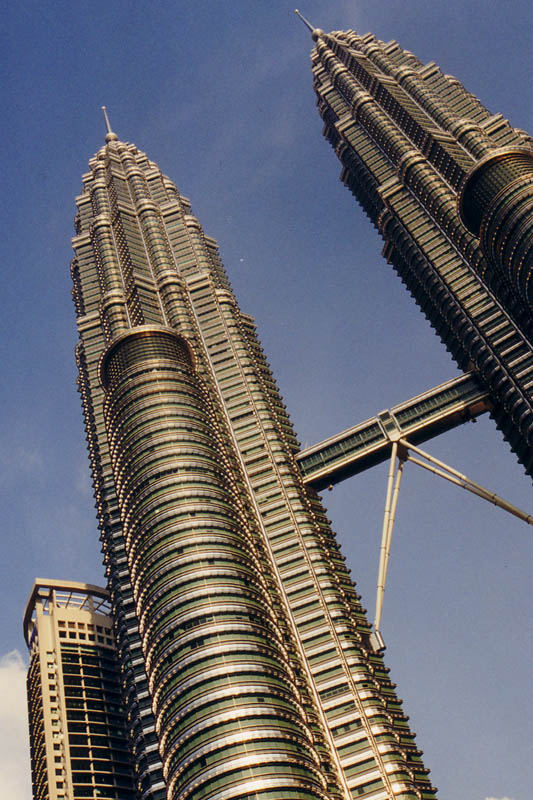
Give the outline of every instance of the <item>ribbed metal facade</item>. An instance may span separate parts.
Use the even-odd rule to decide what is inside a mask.
[[[204,798],[225,790],[226,796],[241,796],[243,783],[248,794],[257,789],[266,796],[325,798],[310,737],[299,710],[299,700],[286,651],[262,572],[239,488],[207,391],[196,375],[186,343],[170,330],[138,327],[112,344],[101,367],[107,394],[105,413],[116,488],[124,516],[124,532],[133,589],[139,605],[139,622],[160,744],[170,796],[179,791],[179,798]]]
[[[326,33],[315,29],[312,64],[319,111],[325,123],[324,132],[343,165],[341,178],[354,194],[386,242],[384,252],[462,369],[474,369],[489,393],[497,423],[527,470],[532,472],[533,416],[533,363],[531,314],[533,254],[533,141],[525,132],[512,128],[500,114],[493,115],[453,77],[444,75],[434,63],[424,65],[395,42],[383,43],[370,34],[361,36],[353,31]]]
[[[72,272],[80,338],[76,353],[100,525],[122,663],[125,692],[141,794],[146,798],[168,797],[201,800],[231,798],[266,800],[431,798],[435,796],[382,658],[369,644],[370,628],[317,495],[303,484],[295,456],[300,449],[250,318],[239,310],[213,240],[205,235],[187,200],[143,153],[109,133],[106,145],[91,162],[78,205]]]

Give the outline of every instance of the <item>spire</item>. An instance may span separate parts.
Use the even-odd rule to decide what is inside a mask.
[[[311,32],[313,40],[317,41],[320,36],[323,35],[323,31],[318,28],[314,28],[310,22],[304,17],[298,9],[295,9],[295,13],[302,21]]]
[[[310,22],[304,17],[298,9],[295,9],[295,13],[303,22],[308,28],[312,33],[314,29]]]
[[[107,109],[106,105],[101,107],[104,115],[107,132],[106,138],[106,142],[117,141],[118,139],[117,135],[112,131],[107,113]]]

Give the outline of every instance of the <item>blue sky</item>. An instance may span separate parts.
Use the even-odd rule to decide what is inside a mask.
[[[309,33],[294,17],[292,5],[275,0],[168,2],[21,2],[6,8],[1,46],[6,126],[3,141],[1,347],[0,487],[3,537],[0,672],[0,716],[10,733],[24,724],[20,658],[11,651],[25,653],[21,633],[23,607],[35,576],[103,581],[74,365],[75,330],[68,269],[74,204],[89,157],[102,145],[105,132],[99,106],[106,103],[117,134],[147,152],[189,197],[207,233],[216,237],[242,309],[253,314],[302,444],[307,446],[457,374],[453,362],[381,254],[381,242],[339,179],[339,164],[322,135],[311,83]],[[387,660],[442,800],[528,799],[533,778],[530,605],[533,541],[531,528],[409,465],[400,500],[382,628],[388,647]],[[306,0],[300,10],[324,30],[352,28],[397,41],[425,61],[433,60],[518,127],[533,131],[533,104],[529,87],[533,63],[529,4],[521,0],[430,3],[417,0]],[[383,466],[344,483],[324,498],[371,617],[373,609],[386,470]],[[525,509],[533,511],[531,484],[490,420],[484,418],[429,443],[428,450]],[[20,748],[0,765],[0,800],[29,800],[25,757]]]

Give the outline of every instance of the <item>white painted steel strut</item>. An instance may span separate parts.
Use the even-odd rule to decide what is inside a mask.
[[[390,437],[392,446],[388,474],[377,583],[376,609],[373,633],[370,638],[372,647],[377,651],[383,650],[385,646],[380,628],[393,529],[394,525],[404,464],[409,461],[497,506],[533,526],[533,515],[528,514],[448,465],[400,437],[394,431]],[[411,455],[409,451],[416,453],[421,459]]]

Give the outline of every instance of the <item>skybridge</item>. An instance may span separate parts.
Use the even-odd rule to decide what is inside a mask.
[[[458,471],[418,447],[421,443],[490,411],[491,405],[488,392],[484,390],[474,373],[465,373],[392,408],[381,411],[374,417],[300,452],[297,456],[304,482],[318,491],[331,488],[342,481],[373,466],[388,460],[389,464],[377,583],[376,609],[371,644],[377,652],[385,647],[380,629],[392,536],[404,465],[408,461],[495,505],[533,526],[533,516],[519,509]]]
[[[469,372],[441,384],[361,423],[300,452],[297,457],[305,483],[321,491],[390,458],[392,439],[402,437],[417,445],[490,411],[489,396],[473,373]]]

